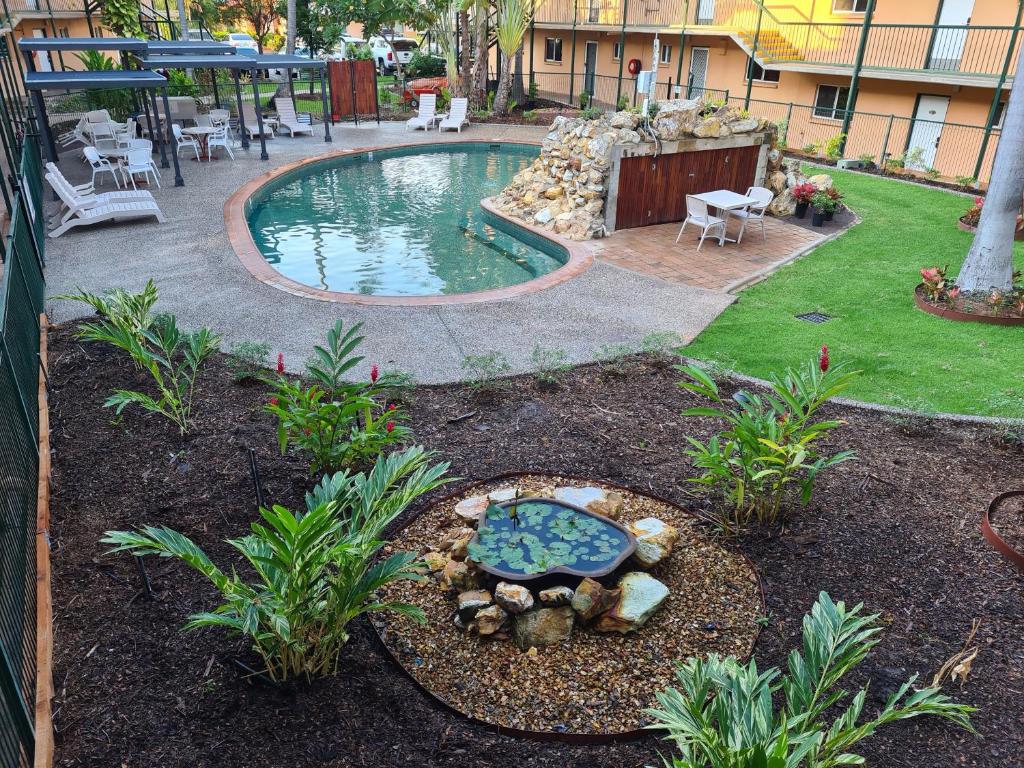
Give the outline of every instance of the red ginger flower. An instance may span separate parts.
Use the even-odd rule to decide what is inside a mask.
[[[386,425],[386,430],[389,434],[390,433],[394,430],[395,426],[394,422],[389,421]]]
[[[394,404],[390,404],[388,407],[388,411],[395,411],[396,409],[396,405]]]
[[[371,383],[375,383],[378,379],[379,375],[379,371],[378,367],[375,363],[371,368],[370,377]]]
[[[827,345],[822,345],[819,361],[819,367],[822,373],[824,373],[828,370],[830,363],[829,353]]]
[[[284,359],[283,353],[279,352],[277,358],[277,372],[282,375],[285,372]]]
[[[276,397],[271,397],[269,402],[271,406],[278,406],[279,402],[278,398]]]

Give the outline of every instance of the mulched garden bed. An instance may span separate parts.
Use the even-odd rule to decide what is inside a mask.
[[[639,729],[651,722],[643,710],[658,705],[654,694],[674,682],[673,660],[712,652],[744,658],[750,654],[763,610],[760,587],[750,565],[740,553],[722,546],[702,524],[679,508],[624,489],[623,525],[652,516],[679,529],[681,538],[668,557],[649,572],[671,590],[666,601],[641,629],[631,634],[600,633],[576,626],[569,641],[547,647],[527,657],[507,638],[477,638],[456,627],[452,619],[454,602],[432,578],[420,583],[396,582],[383,591],[386,599],[416,604],[426,612],[427,622],[419,625],[401,617],[378,614],[373,620],[391,651],[399,658],[404,668],[427,689],[458,711],[485,722],[516,730],[612,735]],[[552,497],[555,486],[601,486],[588,481],[529,475],[484,483],[428,509],[394,538],[397,550],[425,552],[438,549],[440,540],[464,524],[453,510],[459,499],[510,487],[519,489],[521,497]],[[637,571],[637,567],[626,562],[620,572]]]
[[[134,385],[140,376],[122,356],[101,346],[82,346],[61,328],[51,336],[52,436],[54,449],[53,552],[57,764],[63,766],[319,766],[383,768],[398,766],[639,768],[660,763],[659,752],[669,747],[654,735],[638,743],[598,746],[543,744],[494,734],[433,706],[363,631],[355,631],[334,678],[280,690],[242,680],[231,659],[252,660],[244,643],[214,631],[180,634],[186,614],[214,606],[216,594],[200,577],[175,562],[148,560],[157,601],[137,597],[141,584],[130,557],[106,555],[97,541],[105,529],[166,523],[197,539],[221,566],[239,561],[223,539],[243,534],[255,513],[245,448],[256,449],[268,499],[297,507],[310,484],[302,459],[277,456],[273,423],[261,409],[267,395],[259,386],[235,386],[220,361],[206,370],[199,385],[198,430],[185,440],[167,423],[128,412],[121,420],[100,406],[112,388]],[[859,458],[821,477],[815,498],[783,532],[754,531],[738,541],[764,581],[769,618],[755,649],[760,668],[782,664],[819,589],[881,613],[887,626],[881,642],[847,686],[871,680],[868,707],[874,709],[904,676],[916,671],[928,680],[963,644],[976,618],[980,650],[964,687],[949,685],[950,694],[977,707],[980,739],[931,718],[896,724],[862,745],[869,765],[881,767],[975,766],[1017,768],[1024,745],[1024,577],[981,539],[978,520],[990,497],[1020,484],[1024,451],[988,428],[895,417],[836,407],[827,411],[851,423],[830,437],[831,448],[852,447]],[[454,476],[482,479],[508,471],[562,472],[609,481],[661,496],[695,511],[708,511],[708,499],[685,480],[694,473],[684,453],[686,433],[706,438],[717,426],[712,420],[679,417],[696,399],[674,387],[679,375],[649,359],[637,358],[621,373],[592,365],[567,372],[559,389],[541,389],[528,377],[514,379],[500,396],[482,402],[460,386],[416,388],[409,402],[418,439],[451,462]]]
[[[848,228],[856,222],[857,218],[855,213],[850,209],[844,206],[841,210],[836,211],[832,219],[824,222],[822,227],[815,227],[812,222],[813,211],[809,209],[804,217],[800,218],[794,215],[781,219],[785,222],[822,235],[830,235]]]

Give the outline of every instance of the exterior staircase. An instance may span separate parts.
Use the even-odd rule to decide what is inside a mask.
[[[731,37],[750,55],[754,52],[755,35],[757,44],[756,58],[762,65],[776,65],[799,62],[804,59],[800,50],[778,30],[762,28],[759,34],[752,30],[739,30]]]

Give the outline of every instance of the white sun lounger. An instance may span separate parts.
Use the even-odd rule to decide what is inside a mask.
[[[256,114],[254,106],[248,102],[243,102],[242,107],[242,115],[245,125],[245,129],[249,136],[250,140],[259,138],[260,132]],[[274,129],[278,122],[272,118],[263,118],[263,125],[264,129],[263,134],[266,139],[274,138],[275,134]]]
[[[423,128],[427,132],[435,120],[436,100],[436,94],[432,93],[424,93],[419,96],[418,115],[406,121],[406,130]]]
[[[62,218],[60,225],[48,233],[50,238],[58,238],[72,228],[91,225],[108,221],[154,217],[161,223],[167,221],[154,200],[116,200],[109,198],[104,199],[97,196],[75,198],[68,195],[63,185],[47,173],[47,179],[69,210]]]
[[[45,176],[46,180],[58,195],[61,201],[61,209],[57,216],[51,221],[55,223],[61,215],[67,213],[62,222],[76,210],[87,208],[97,204],[114,203],[136,201],[154,201],[152,194],[145,190],[133,190],[99,193],[73,186],[53,163],[47,163],[48,172]]]
[[[454,129],[461,133],[461,127],[470,125],[467,115],[468,107],[468,99],[464,98],[453,98],[451,101],[449,114],[442,119],[438,125],[439,132],[450,129]]]
[[[287,128],[292,138],[297,133],[306,133],[313,135],[314,131],[311,125],[305,124],[299,122],[296,113],[294,103],[291,98],[285,97],[278,97],[274,99],[278,117],[278,128]]]

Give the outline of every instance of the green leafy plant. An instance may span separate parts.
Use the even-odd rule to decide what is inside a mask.
[[[727,422],[728,428],[705,443],[691,437],[686,437],[692,448],[687,453],[703,474],[690,481],[712,488],[723,500],[716,521],[724,532],[734,534],[754,519],[763,524],[775,524],[784,514],[786,504],[795,490],[802,505],[809,502],[817,475],[855,456],[850,450],[830,456],[821,455],[816,444],[824,436],[846,422],[836,420],[814,421],[815,414],[822,405],[845,389],[858,372],[845,372],[843,364],[831,366],[827,347],[823,347],[820,356],[798,369],[787,369],[784,375],[773,374],[770,379],[771,392],[762,396],[741,389],[733,396],[734,408],[727,405],[713,379],[702,369],[693,365],[675,367],[687,377],[678,386],[712,401],[715,407],[696,407],[683,411],[684,416],[720,418]]]
[[[941,176],[941,172],[937,169],[933,167],[928,167],[924,169],[925,174],[928,178],[933,180],[937,179]]]
[[[676,667],[678,686],[656,694],[660,708],[646,710],[656,723],[649,728],[664,730],[680,753],[665,764],[670,768],[832,768],[845,765],[865,765],[864,758],[852,752],[858,743],[889,723],[932,714],[976,734],[969,717],[975,708],[956,703],[937,687],[914,688],[915,674],[886,699],[883,709],[869,719],[863,719],[868,690],[864,686],[852,697],[840,687],[843,676],[861,664],[878,641],[878,615],[863,615],[861,603],[849,609],[823,591],[803,622],[802,648],[790,652],[786,674],[773,667],[761,673],[754,658],[742,665],[734,656],[723,658],[713,653],[705,659],[691,657]]]
[[[629,105],[629,97],[623,93],[618,99],[616,105],[616,111],[623,111],[628,109]]]
[[[825,142],[824,149],[825,157],[830,160],[835,161],[841,158],[843,149],[846,139],[846,134],[841,133],[832,137]]]
[[[240,383],[260,379],[263,375],[265,366],[270,350],[270,344],[263,342],[244,341],[233,343],[227,356],[227,365],[232,374],[233,382]]]
[[[586,110],[590,106],[591,100],[591,95],[585,91],[580,93],[578,98],[579,104],[581,110]]]
[[[353,475],[346,471],[325,478],[307,497],[307,510],[296,514],[280,506],[260,510],[262,522],[252,523],[250,535],[227,541],[250,564],[254,579],[247,583],[234,567],[226,574],[191,539],[167,527],[146,526],[136,531],[108,531],[100,541],[113,547],[112,551],[177,558],[206,577],[220,593],[224,602],[211,611],[192,614],[184,628],[188,630],[211,626],[249,637],[270,678],[280,681],[300,675],[310,678],[334,673],[340,652],[349,638],[348,626],[355,617],[370,611],[392,611],[423,622],[422,610],[409,604],[380,601],[378,591],[395,580],[417,578],[414,568],[415,553],[396,553],[382,559],[377,557],[386,542],[382,540],[384,529],[418,497],[444,484],[448,464],[429,465],[430,455],[418,446],[378,458],[370,472]]]
[[[964,191],[975,188],[977,184],[977,179],[973,176],[956,176],[955,178],[957,186]]]
[[[816,212],[825,214],[836,211],[839,203],[825,190],[817,190],[811,197],[810,204]]]
[[[618,344],[606,344],[601,347],[599,351],[598,356],[602,370],[607,373],[615,375],[624,375],[628,369],[628,358],[636,351],[630,344],[620,343]]]
[[[144,37],[140,21],[140,5],[139,0],[104,0],[100,6],[102,24],[116,36],[123,37]]]
[[[700,117],[705,118],[710,116],[726,105],[726,99],[714,99],[706,98],[701,107],[699,113]]]
[[[813,155],[817,155],[820,151],[822,146],[820,143],[810,142],[803,147],[803,152],[807,154]]]
[[[598,108],[590,107],[582,110],[580,113],[580,117],[589,120],[597,119],[603,116],[604,112]]]
[[[537,117],[539,113],[535,110],[525,110],[522,114],[523,119],[530,122],[534,121]]]
[[[876,158],[875,155],[868,153],[863,153],[858,155],[858,159],[863,163],[869,168],[874,166]]]
[[[158,289],[151,278],[140,292],[133,293],[117,287],[102,294],[96,294],[80,289],[74,293],[63,294],[53,297],[56,300],[65,300],[81,302],[91,306],[100,317],[99,323],[92,322],[80,324],[77,337],[89,341],[106,341],[106,336],[118,331],[134,336],[141,341],[143,332],[151,327],[154,319],[152,309],[158,299]]]
[[[680,334],[674,331],[655,331],[646,335],[641,339],[640,346],[641,351],[662,360],[667,358],[671,355],[677,353],[680,348],[684,346],[685,341]]]
[[[131,114],[134,102],[131,89],[115,89],[92,90],[85,93],[85,98],[87,109],[92,110],[106,109],[114,120],[123,120]],[[74,54],[87,71],[112,71],[120,68],[118,64],[114,59],[99,51],[87,51]]]
[[[775,148],[780,149],[786,148],[787,144],[789,124],[789,120],[785,118],[775,121],[776,131],[776,137]]]
[[[561,349],[548,349],[536,344],[531,353],[530,359],[534,369],[534,375],[541,384],[550,386],[557,384],[560,375],[572,367],[567,363],[568,355],[566,351]]]
[[[536,102],[539,94],[539,87],[536,80],[531,80],[529,84],[527,93],[528,97],[528,101],[531,106]]]
[[[892,156],[884,161],[884,169],[891,172],[904,169],[906,165],[906,158],[905,153],[900,153],[902,154]]]
[[[278,444],[283,454],[292,446],[309,455],[311,472],[331,472],[348,467],[359,466],[374,458],[387,447],[404,441],[411,436],[411,431],[400,423],[405,417],[404,411],[384,396],[391,385],[390,376],[380,376],[376,365],[372,367],[369,382],[346,382],[343,376],[365,358],[353,354],[365,338],[358,335],[363,324],[358,323],[345,332],[342,320],[338,320],[328,333],[326,346],[315,346],[313,360],[307,364],[307,372],[313,383],[308,386],[299,380],[289,379],[285,373],[283,357],[279,355],[277,374],[268,381],[275,388],[266,409],[278,417]]]
[[[417,49],[412,55],[405,67],[405,74],[410,78],[440,77],[446,75],[446,66],[445,59],[431,54],[423,50]]]
[[[200,90],[195,80],[187,74],[184,70],[176,69],[169,69],[167,73],[169,95],[176,96],[188,96],[196,99],[200,94]]]
[[[468,374],[467,385],[477,393],[496,388],[498,378],[511,371],[511,367],[506,357],[501,353],[494,350],[480,355],[468,355],[464,357],[461,366]]]

